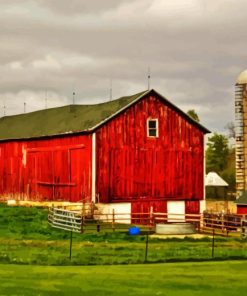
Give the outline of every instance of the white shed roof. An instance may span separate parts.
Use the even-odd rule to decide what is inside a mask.
[[[223,180],[217,173],[213,172],[209,172],[206,176],[205,181],[205,186],[228,186],[228,183]]]

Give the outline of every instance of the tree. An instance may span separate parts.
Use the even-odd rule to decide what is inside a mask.
[[[214,133],[214,135],[213,136],[208,138],[208,141],[207,145],[208,147],[206,151],[206,168],[207,172],[211,171],[220,172],[226,168],[227,164],[228,157],[229,155],[228,138],[222,134]]]
[[[235,124],[232,122],[228,122],[225,127],[225,128],[228,132],[228,137],[231,138],[235,138]]]
[[[198,115],[194,109],[191,109],[187,111],[187,115],[188,115],[193,119],[198,122],[200,122],[199,116]]]

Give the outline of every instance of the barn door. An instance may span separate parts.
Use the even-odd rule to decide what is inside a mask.
[[[117,200],[136,197],[150,197],[154,196],[155,192],[155,185],[154,187],[156,177],[154,160],[155,158],[155,152],[153,149],[145,148],[134,148],[127,148],[115,149],[111,149],[110,153],[109,168],[109,197],[113,200]]]
[[[56,150],[52,152],[53,156],[52,155],[53,165],[52,163],[53,169],[53,194],[54,194],[53,198],[57,200],[65,200],[63,199],[70,200],[71,198],[71,187],[75,185],[71,183],[71,163],[70,150],[65,149],[67,150]]]
[[[71,200],[72,202],[81,201],[88,201],[90,200],[91,192],[91,171],[90,162],[89,160],[91,156],[89,155],[90,151],[85,149],[72,149],[70,152],[71,174]]]
[[[88,159],[84,154],[84,147],[78,147],[60,147],[56,149],[50,150],[46,148],[30,149],[27,155],[27,160],[29,169],[28,180],[28,186],[27,190],[31,196],[35,196],[41,199],[52,200],[75,201],[83,200],[83,194],[81,193],[90,191],[91,186],[90,182],[86,182],[91,178],[88,172]]]
[[[51,151],[39,151],[33,153],[35,160],[34,165],[35,163],[34,173],[35,173],[33,182],[34,181],[36,189],[36,193],[38,198],[43,197],[41,198],[53,200],[54,194],[54,189],[52,185],[54,181],[54,175],[53,156]]]

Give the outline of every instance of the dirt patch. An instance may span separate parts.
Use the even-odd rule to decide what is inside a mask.
[[[169,238],[177,238],[184,239],[186,237],[194,238],[195,239],[199,239],[207,237],[209,237],[212,235],[204,234],[185,234],[179,235],[173,234],[175,235],[169,234],[171,235],[161,234],[154,234],[149,236],[152,238],[166,239]]]

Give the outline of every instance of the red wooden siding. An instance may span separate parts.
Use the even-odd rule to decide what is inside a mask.
[[[178,113],[159,99],[153,96],[141,100],[123,113],[107,123],[99,129],[96,134],[97,164],[96,174],[97,192],[101,202],[121,201],[134,200],[140,198],[143,200],[150,199],[191,200],[189,199],[199,200],[203,199],[203,132],[187,121]],[[151,138],[147,137],[147,118],[159,119],[159,138]]]
[[[152,224],[153,221],[150,220],[150,217],[152,217],[152,213],[162,213],[166,214],[167,212],[167,202],[165,201],[146,201],[138,200],[140,201],[135,201],[131,203],[131,213],[132,223],[135,224]],[[159,218],[158,222],[163,222],[167,219],[165,219],[163,221],[164,215],[157,215],[155,216]]]
[[[185,201],[185,208],[186,220],[190,222],[194,220],[197,220],[198,218],[198,216],[193,216],[196,214],[200,214],[200,201]],[[193,215],[188,215],[191,214]]]
[[[237,206],[237,214],[246,215],[247,213],[247,205],[240,205],[242,206],[238,205]]]
[[[131,207],[132,221],[133,224],[145,224],[152,223],[150,216],[151,217],[152,217],[152,213],[154,213],[153,217],[155,217],[157,223],[162,223],[167,222],[166,216],[167,212],[167,201],[159,200],[145,201],[147,200],[139,200],[131,203]],[[189,214],[199,214],[200,212],[200,201],[185,201],[185,209],[186,219],[196,219],[196,217],[192,215],[191,217]]]
[[[0,194],[10,195],[11,194],[23,195],[27,198],[43,200],[64,200],[68,201],[91,200],[91,135],[87,136],[77,135],[78,136],[55,137],[51,139],[44,139],[25,141],[13,141],[0,143]]]
[[[185,213],[188,214],[199,214],[200,212],[200,202],[198,201],[186,201],[185,204]]]

